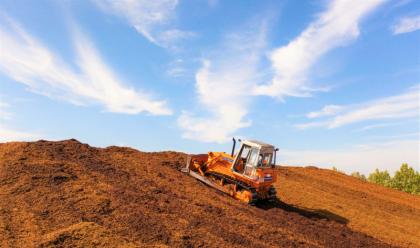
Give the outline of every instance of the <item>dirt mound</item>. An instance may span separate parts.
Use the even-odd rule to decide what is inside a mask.
[[[65,246],[93,246],[107,242],[113,246],[122,245],[174,247],[287,247],[294,246],[317,247],[387,247],[388,245],[363,233],[354,231],[339,221],[331,220],[318,212],[305,210],[282,202],[256,207],[252,207],[225,196],[185,175],[177,170],[185,163],[186,154],[171,152],[149,153],[140,152],[130,148],[112,147],[103,149],[91,147],[73,140],[57,142],[9,143],[0,144],[0,247]]]
[[[309,167],[305,168],[299,167],[282,167],[279,171],[279,180],[276,184],[277,192],[281,196],[282,200],[288,203],[348,224],[346,225],[354,230],[365,233],[388,243],[400,246],[413,247],[420,247],[420,196],[413,195],[395,190],[371,183],[364,182],[356,178],[334,171]]]

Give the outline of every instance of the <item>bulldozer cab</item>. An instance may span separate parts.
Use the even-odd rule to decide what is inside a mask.
[[[257,141],[247,140],[242,142],[239,151],[236,155],[233,164],[232,169],[234,172],[242,174],[246,176],[251,177],[255,176],[256,169],[261,168],[261,169],[268,168],[272,168],[274,165],[273,157],[276,150],[272,145],[267,144]]]

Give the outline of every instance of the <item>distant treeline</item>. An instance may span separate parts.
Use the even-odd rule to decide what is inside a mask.
[[[403,163],[399,170],[395,174],[392,178],[387,170],[381,171],[377,169],[367,177],[359,172],[354,172],[350,175],[356,177],[361,180],[379,184],[388,187],[392,188],[409,193],[414,194],[420,194],[420,173],[416,171],[411,167],[409,167],[407,163]],[[332,170],[338,171],[334,166]]]

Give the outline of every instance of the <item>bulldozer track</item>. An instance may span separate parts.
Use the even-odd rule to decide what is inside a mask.
[[[252,199],[251,200],[248,204],[252,205],[256,203],[259,200],[257,192],[255,188],[248,185],[231,177],[219,173],[213,172],[206,172],[206,175],[209,175],[218,178],[218,179],[222,179],[229,183],[234,184],[245,190],[249,191],[252,195]]]
[[[216,177],[219,179],[224,179],[226,182],[237,185],[243,189],[249,191],[253,194],[252,200],[251,200],[250,204],[253,204],[260,200],[258,196],[257,192],[255,188],[248,185],[231,177],[219,173],[213,172],[206,172],[206,175],[208,175]],[[274,187],[270,187],[269,192],[269,196],[267,199],[268,201],[277,199],[277,193],[275,188]]]
[[[213,172],[207,172],[204,174],[214,176],[220,179],[223,179],[230,183],[235,184],[246,190],[251,191],[251,192],[254,191],[256,192],[256,189],[242,182],[232,178],[232,177],[227,176],[219,173]]]

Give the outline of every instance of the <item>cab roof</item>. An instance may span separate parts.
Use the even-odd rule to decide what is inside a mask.
[[[262,148],[270,148],[274,149],[274,146],[260,141],[254,140],[246,140],[242,141],[242,143],[250,146]]]

